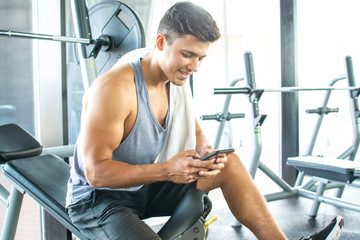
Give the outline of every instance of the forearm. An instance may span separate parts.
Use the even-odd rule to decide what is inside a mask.
[[[168,177],[167,176],[166,164],[162,163],[149,164],[143,165],[133,165],[118,161],[114,160],[102,160],[90,165],[85,166],[85,174],[89,184],[95,187],[120,188],[125,188],[147,184],[152,183],[158,181],[166,181]]]
[[[195,149],[199,154],[203,148],[209,145],[211,145],[208,140],[201,128],[200,125],[196,119],[196,145]]]

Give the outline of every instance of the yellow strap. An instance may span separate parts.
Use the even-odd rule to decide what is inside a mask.
[[[209,218],[204,224],[205,231],[206,229],[207,231],[207,229],[210,225],[211,224],[217,220],[219,218],[217,216],[213,216]]]

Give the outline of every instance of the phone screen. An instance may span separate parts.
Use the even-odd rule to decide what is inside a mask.
[[[216,150],[213,152],[199,159],[202,160],[206,160],[218,154],[222,153],[226,153],[226,155],[235,151],[234,148],[230,148],[228,149],[224,149]]]

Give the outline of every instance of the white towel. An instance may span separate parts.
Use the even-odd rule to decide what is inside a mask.
[[[195,127],[195,116],[193,108],[193,100],[189,83],[187,82],[182,86],[175,86],[174,84],[170,84],[170,114],[166,139],[164,145],[155,162],[163,162],[168,160],[181,151],[186,150],[194,149],[196,144]],[[143,48],[141,49],[137,49],[128,53],[121,58],[114,66],[115,67],[121,64],[127,63],[137,59],[140,57],[144,57],[153,50]]]
[[[113,69],[119,66],[120,65],[124,64],[129,63],[136,60],[140,58],[140,57],[143,58],[150,53],[153,49],[145,48],[139,48],[141,49],[136,49],[127,53],[123,56],[116,62],[112,68]]]
[[[162,150],[157,158],[155,162],[163,162],[168,160],[181,151],[184,150],[194,149],[196,144],[195,127],[195,115],[193,109],[193,100],[190,87],[188,83],[187,83],[182,86],[176,86],[170,83],[170,117],[168,125],[168,130],[166,138],[165,143]]]

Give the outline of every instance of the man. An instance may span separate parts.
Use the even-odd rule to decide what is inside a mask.
[[[182,88],[190,75],[198,70],[202,61],[206,56],[209,45],[220,37],[220,33],[213,18],[203,9],[189,2],[182,2],[174,5],[166,12],[160,23],[155,48],[143,58],[139,58],[129,64],[122,64],[96,79],[84,96],[80,135],[77,143],[68,186],[67,207],[70,216],[75,225],[90,239],[160,239],[158,235],[140,220],[152,216],[170,215],[179,201],[189,189],[196,187],[206,193],[213,189],[220,187],[234,216],[260,239],[287,239],[271,215],[262,196],[236,154],[222,155],[203,161],[197,160],[213,151],[197,121],[193,118],[189,119],[188,129],[194,130],[184,137],[186,143],[183,148],[173,154],[161,155],[174,145],[169,143],[174,136],[170,137],[177,119],[181,119],[185,116],[175,110],[186,105],[186,99],[182,99],[182,95],[170,90]],[[194,144],[189,147],[188,141],[194,135]],[[172,105],[173,99],[178,105]]]

